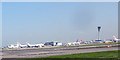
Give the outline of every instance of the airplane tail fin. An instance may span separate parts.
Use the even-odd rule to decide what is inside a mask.
[[[114,40],[117,40],[117,38],[113,35]]]
[[[26,43],[27,45],[31,45],[27,42]]]

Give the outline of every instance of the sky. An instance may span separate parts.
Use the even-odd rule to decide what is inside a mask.
[[[2,45],[2,3],[0,3],[0,48]]]
[[[3,2],[118,2],[120,0],[0,0]]]
[[[49,41],[57,41],[66,43],[67,42],[72,42],[78,40],[76,39],[83,40],[93,40],[97,39],[97,26],[101,26],[102,28],[100,34],[100,39],[111,39],[113,35],[117,36],[118,32],[118,11],[117,13],[118,8],[117,3],[113,2],[73,2],[28,2],[8,2],[4,3],[6,2],[2,3],[2,45],[5,46],[9,44],[14,44],[17,42],[24,44],[27,42],[31,43],[32,44],[39,43],[43,43]]]

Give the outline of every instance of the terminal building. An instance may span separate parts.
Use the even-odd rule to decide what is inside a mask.
[[[95,40],[95,43],[103,43],[105,41],[101,40]]]
[[[55,41],[53,42],[47,42],[43,45],[50,46],[62,46],[63,44],[63,43]]]

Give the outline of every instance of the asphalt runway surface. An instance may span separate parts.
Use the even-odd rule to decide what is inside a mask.
[[[35,58],[40,57],[38,58],[43,57],[45,57],[57,55],[73,54],[80,53],[96,52],[103,51],[107,51],[118,50],[118,47],[108,47],[94,48],[86,48],[72,47],[63,47],[61,48],[44,48],[34,49],[30,49],[16,50],[3,50],[2,53],[2,58]]]

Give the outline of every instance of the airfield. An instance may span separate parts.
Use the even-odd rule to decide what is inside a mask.
[[[2,54],[2,58],[36,58],[45,57],[57,55],[62,55],[71,54],[84,53],[95,52],[106,51],[119,50],[119,47],[120,45],[102,45],[100,46],[84,46],[80,47],[82,46],[78,46],[66,47],[68,46],[62,47],[52,47],[48,48],[50,47],[44,48],[36,48],[22,49],[12,49],[14,50],[10,49],[4,49],[1,51],[0,52],[4,53]]]

